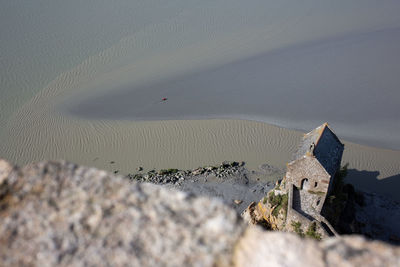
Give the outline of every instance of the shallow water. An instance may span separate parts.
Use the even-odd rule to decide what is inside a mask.
[[[274,123],[291,128],[310,129],[327,120],[342,138],[370,145],[400,149],[400,111],[399,107],[400,61],[400,28],[372,32],[332,39],[292,47],[242,60],[193,74],[130,88],[110,88],[108,93],[83,99],[75,99],[64,107],[71,115],[91,119],[113,119],[142,120],[218,118],[240,118]],[[164,96],[168,96],[167,102],[159,100]]]

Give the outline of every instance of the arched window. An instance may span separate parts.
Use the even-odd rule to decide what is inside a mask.
[[[309,179],[306,178],[302,179],[301,184],[300,190],[301,188],[301,190],[306,189],[308,189],[309,185],[308,187],[308,180]]]

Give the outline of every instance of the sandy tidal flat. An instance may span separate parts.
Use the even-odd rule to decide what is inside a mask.
[[[23,120],[19,127],[19,133],[12,139],[20,141],[9,144],[3,144],[2,148],[10,159],[21,164],[35,160],[64,158],[75,162],[119,172],[123,174],[135,172],[137,167],[142,166],[145,170],[169,168],[189,169],[207,165],[214,165],[225,160],[240,161],[245,161],[247,168],[255,170],[261,164],[266,163],[283,168],[293,152],[302,136],[301,132],[278,127],[259,122],[240,120],[202,120],[137,122],[119,121],[84,121],[54,115],[58,113],[52,113],[52,116],[47,116],[32,124]],[[388,195],[398,199],[396,189],[400,182],[399,175],[400,151],[394,151],[369,147],[345,142],[346,147],[342,163],[349,163],[350,173],[348,181],[364,189]]]
[[[100,1],[95,7],[86,1],[69,1],[60,5],[53,1],[41,0],[45,5],[3,3],[0,16],[1,23],[0,62],[0,125],[0,155],[19,164],[45,159],[61,158],[122,173],[132,172],[139,166],[149,169],[172,168],[188,169],[204,165],[214,165],[226,160],[245,161],[250,170],[265,162],[284,169],[303,132],[272,126],[278,125],[293,129],[310,130],[328,120],[340,138],[363,144],[347,143],[343,162],[350,162],[350,180],[368,189],[396,196],[400,170],[400,151],[400,137],[398,106],[400,99],[399,86],[400,4],[396,1],[336,1],[329,4],[314,0],[302,1],[196,1],[148,1],[141,3],[133,1]],[[167,96],[168,102],[159,102]]]

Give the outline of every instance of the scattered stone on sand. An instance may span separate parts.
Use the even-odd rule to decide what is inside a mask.
[[[194,175],[194,176],[202,174],[204,171],[204,169],[200,168],[192,170],[192,175]]]
[[[154,170],[150,171],[146,174],[142,174],[138,173],[134,174],[128,174],[127,178],[141,182],[148,182],[158,184],[178,184],[181,178],[188,177],[194,177],[202,175],[208,176],[212,175],[219,178],[223,178],[232,175],[236,175],[241,173],[244,169],[244,162],[241,163],[237,162],[231,162],[225,161],[219,166],[211,166],[201,167],[191,170],[186,171],[175,169],[170,169],[160,170],[157,172]],[[138,169],[139,172],[144,169]]]
[[[210,197],[217,197],[222,199],[226,204],[231,205],[240,215],[246,206],[250,203],[264,197],[264,192],[268,192],[271,188],[266,186],[266,181],[261,180],[259,181],[248,177],[249,171],[244,166],[244,162],[230,162],[226,161],[221,164],[216,166],[205,166],[190,170],[166,169],[157,171],[153,170],[146,173],[137,172],[133,174],[128,174],[126,177],[132,181],[145,182],[162,185],[169,188],[178,189],[188,193]],[[234,203],[233,200],[239,198],[244,202],[238,205]],[[251,191],[254,187],[258,190],[253,193]]]
[[[240,205],[243,201],[238,199],[235,199],[234,202],[236,205]]]
[[[0,159],[0,186],[2,186],[2,184],[6,182],[9,175],[13,169],[13,167],[9,162]],[[1,195],[1,190],[0,192],[0,197]]]
[[[283,175],[285,172],[286,171],[281,169],[266,163],[264,164],[259,165],[259,169],[264,173],[269,175],[276,174]]]

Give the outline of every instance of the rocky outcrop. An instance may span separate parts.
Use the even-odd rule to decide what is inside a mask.
[[[352,237],[328,239],[320,242],[300,238],[294,234],[266,232],[257,227],[247,227],[235,211],[218,200],[211,198],[198,197],[181,192],[163,188],[157,185],[133,182],[97,169],[78,166],[64,161],[46,162],[29,165],[20,169],[0,159],[0,266],[7,266],[202,266],[350,266],[357,265],[386,266],[398,266],[400,262],[400,249],[383,243],[367,241],[359,237]]]
[[[400,245],[400,230],[399,226],[400,214],[400,204],[397,202],[387,197],[373,193],[355,190],[353,186],[348,184],[343,187],[342,194],[345,200],[340,208],[340,212],[327,212],[334,210],[335,206],[333,205],[327,206],[332,209],[326,211],[330,219],[341,234],[346,234],[355,233],[363,235],[373,239],[377,239],[394,244]],[[331,200],[327,203],[330,204]]]
[[[13,169],[10,164],[2,161],[0,166],[6,167],[1,171],[0,222],[0,266],[34,265],[41,266],[80,266],[84,265],[95,266],[121,266],[125,265],[140,266],[183,266],[211,266],[216,262],[228,265],[234,244],[245,227],[236,212],[218,200],[194,197],[181,192],[166,190],[157,185],[133,183],[121,177],[116,177],[104,171],[79,166],[62,161],[58,162],[44,162],[27,166],[21,170]]]
[[[367,241],[361,237],[348,236],[340,238],[329,238],[319,242],[309,239],[301,239],[296,234],[277,232],[263,232],[258,228],[249,228],[241,239],[237,244],[233,260],[237,266],[294,266],[305,267],[314,266],[318,267],[327,266],[342,266],[346,267],[351,266],[400,266],[400,249],[392,247],[380,242],[376,242]]]
[[[147,182],[157,184],[172,184],[181,186],[186,179],[190,179],[201,175],[208,176],[214,176],[218,178],[222,178],[234,175],[238,175],[247,172],[244,167],[245,163],[243,162],[230,162],[226,161],[218,166],[211,166],[201,167],[191,170],[164,169],[158,171],[154,170],[149,171],[145,173],[140,172],[144,170],[139,168],[139,172],[134,174],[128,174],[127,177],[132,180],[140,182]]]
[[[241,214],[242,218],[250,225],[258,225],[263,227],[268,230],[281,231],[287,231],[294,232],[291,228],[291,226],[286,224],[288,213],[288,194],[280,190],[279,189],[279,182],[277,182],[276,187],[270,191],[267,195],[257,202],[252,202]]]

